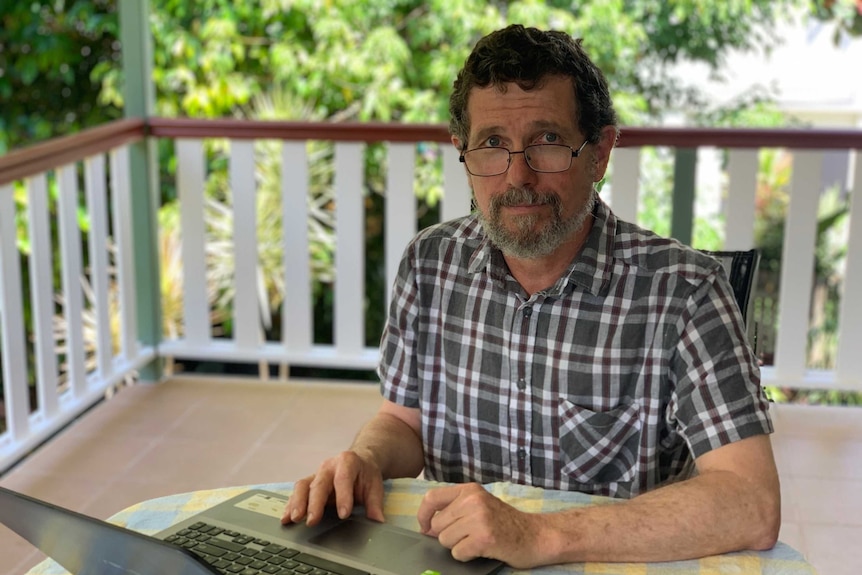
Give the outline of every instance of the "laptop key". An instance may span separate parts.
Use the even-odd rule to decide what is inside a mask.
[[[338,575],[370,575],[368,572],[359,570],[312,555],[305,553],[300,553],[292,559],[302,563],[330,571]],[[304,574],[310,571],[303,571]]]
[[[193,550],[197,553],[204,553],[208,555],[214,556],[219,558],[225,555],[227,551],[218,547],[212,545],[208,543],[199,543]]]
[[[261,551],[254,555],[253,558],[259,560],[264,561],[268,561],[272,556],[272,554]]]
[[[246,548],[242,545],[234,542],[216,538],[211,538],[207,543],[214,546],[221,548],[234,553],[239,553]]]

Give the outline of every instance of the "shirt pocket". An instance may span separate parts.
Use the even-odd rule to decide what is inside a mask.
[[[595,412],[575,404],[562,397],[558,406],[559,422],[559,443],[563,473],[578,483],[589,484],[603,484],[633,481],[637,472],[638,453],[641,425],[639,404],[623,405],[606,412]]]

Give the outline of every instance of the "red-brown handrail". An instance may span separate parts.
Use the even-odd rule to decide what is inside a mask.
[[[726,148],[759,148],[766,147],[802,149],[862,149],[862,129],[824,129],[820,128],[802,129],[728,128],[680,128],[658,127],[623,127],[620,131],[618,147],[663,146],[685,148],[695,148],[701,146],[712,146]]]
[[[148,123],[151,136],[174,138],[194,138],[217,137],[245,139],[318,140],[342,141],[449,142],[450,138],[446,124],[348,123],[235,120],[231,119],[213,120],[151,118]],[[862,149],[862,130],[840,129],[763,129],[635,127],[622,127],[618,147],[660,146],[679,147],[709,146],[739,148],[782,147],[804,149]]]
[[[379,142],[451,142],[447,127],[443,124],[423,124],[364,122],[306,122],[284,121],[262,121],[227,119],[201,120],[182,118],[150,118],[148,122],[150,136],[172,138],[205,138],[307,140]]]
[[[0,157],[0,185],[31,176],[78,161],[97,154],[106,152],[116,147],[142,139],[146,134],[146,122],[142,119],[123,119],[67,136],[61,137],[13,151]]]
[[[140,139],[146,136],[170,138],[212,138],[346,141],[377,142],[432,142],[447,143],[451,140],[445,124],[352,123],[272,121],[221,119],[149,118],[120,120],[70,136],[55,139],[0,156],[0,185],[59,167]],[[661,146],[688,148],[711,146],[730,148],[778,147],[804,149],[862,149],[862,130],[842,129],[775,129],[684,128],[622,127],[618,146],[623,147]]]

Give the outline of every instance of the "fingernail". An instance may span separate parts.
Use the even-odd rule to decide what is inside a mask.
[[[299,518],[299,513],[298,509],[294,509],[291,513],[291,516],[290,514],[291,521],[297,521]]]
[[[343,519],[347,517],[349,513],[346,507],[342,506],[343,507],[339,507],[338,512],[339,518]]]
[[[310,524],[314,518],[314,514],[312,513],[308,513],[307,518],[307,523]]]

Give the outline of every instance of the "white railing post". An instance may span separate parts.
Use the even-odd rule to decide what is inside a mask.
[[[415,177],[415,146],[411,144],[390,144],[389,149],[385,204],[385,236],[386,286],[384,310],[390,298],[392,286],[395,279],[402,254],[405,248],[417,231],[416,204],[414,185]]]
[[[751,250],[754,246],[755,198],[757,186],[758,158],[759,153],[757,149],[730,149],[729,154],[728,175],[729,179],[728,188],[728,194],[725,205],[725,237],[724,250]]]
[[[262,338],[260,294],[258,242],[257,211],[257,195],[254,142],[233,140],[230,144],[230,163],[229,174],[232,193],[233,223],[234,273],[234,300],[233,305],[234,339],[240,348],[254,348],[260,345]]]
[[[364,349],[365,271],[365,248],[363,190],[364,172],[363,155],[364,145],[356,143],[339,143],[335,145],[336,245],[335,256],[335,293],[334,312],[335,316],[334,337],[336,348],[341,355],[360,355]]]
[[[138,330],[136,305],[137,293],[134,277],[132,233],[132,209],[130,179],[129,148],[124,146],[110,152],[111,192],[113,212],[113,234],[115,245],[115,263],[119,296],[120,348],[122,356],[127,359],[135,358],[138,346],[137,337]]]
[[[446,221],[465,216],[470,214],[472,194],[464,166],[459,160],[459,152],[452,146],[443,144],[441,148],[443,152],[443,167],[444,195],[441,208],[441,220]]]
[[[817,216],[821,185],[822,153],[810,151],[799,151],[794,154],[793,172],[790,194],[790,202],[785,224],[781,271],[779,306],[778,331],[775,354],[775,373],[780,384],[799,385],[804,378],[806,367],[807,348],[813,279]]]
[[[620,219],[636,224],[638,220],[638,210],[640,179],[640,168],[641,148],[616,148],[611,154],[612,169],[610,179],[610,197],[605,197],[614,212]]]
[[[196,345],[206,345],[211,338],[205,250],[204,189],[205,174],[203,145],[200,140],[178,139],[175,143],[177,159],[177,189],[180,211],[180,223],[183,287],[183,315],[184,337],[190,343]]]
[[[13,444],[26,438],[29,432],[29,421],[28,372],[27,368],[20,265],[18,257],[16,215],[13,185],[0,186],[0,321],[0,342],[3,354],[3,386],[6,409],[7,432]]]
[[[106,199],[105,155],[99,154],[85,160],[85,182],[88,212],[90,219],[89,244],[90,256],[90,279],[93,296],[93,305],[96,321],[96,349],[97,371],[101,377],[107,377],[112,373],[113,339],[111,327],[109,275],[107,210]]]
[[[862,392],[862,330],[862,268],[862,157],[862,151],[856,150],[855,166],[851,200],[850,227],[847,249],[847,257],[838,326],[838,344],[836,374],[837,381],[851,383],[857,391]]]
[[[36,386],[39,409],[49,419],[55,415],[58,407],[57,396],[58,379],[57,364],[53,334],[54,289],[53,282],[53,259],[51,246],[47,184],[47,176],[43,173],[34,177],[26,182],[28,194],[28,228],[31,250],[29,260],[30,294],[31,307],[33,315],[33,338],[34,342]]]
[[[66,371],[69,385],[75,399],[84,396],[86,382],[86,361],[83,331],[83,297],[81,281],[82,275],[82,252],[80,230],[78,223],[78,199],[77,164],[71,164],[58,169],[58,221],[61,256],[62,291],[63,295],[63,316],[65,320],[66,355]]]
[[[285,293],[282,308],[282,343],[288,351],[307,352],[311,349],[313,338],[313,327],[308,218],[309,174],[306,142],[284,141],[282,151],[281,196],[282,200],[283,254]]]

